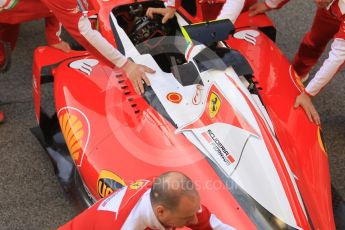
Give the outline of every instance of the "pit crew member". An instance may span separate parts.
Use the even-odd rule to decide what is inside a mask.
[[[13,0],[0,0],[0,73],[9,70],[9,61],[10,57],[6,57],[5,49],[8,47],[8,50],[14,50],[19,34],[20,24],[26,22],[39,19],[45,18],[45,32],[48,45],[52,46],[65,52],[70,52],[70,46],[65,42],[61,40],[59,36],[61,30],[61,26],[57,20],[51,12],[38,0],[21,0],[17,1]],[[3,112],[0,112],[0,123],[4,122],[4,116]]]
[[[317,123],[321,123],[318,114],[310,106],[311,97],[317,95],[332,79],[344,64],[345,56],[345,0],[315,0],[318,6],[310,31],[305,35],[301,43],[298,51],[293,60],[293,65],[296,71],[304,82],[308,77],[310,71],[317,62],[327,45],[329,41],[333,39],[328,58],[323,63],[322,67],[317,72],[313,78],[306,87],[305,91],[300,94],[296,99],[295,103],[295,107],[302,106],[310,117]],[[261,13],[270,9],[261,6]],[[270,1],[275,3],[276,4],[283,1],[280,0]]]
[[[192,229],[205,230],[217,229],[218,230],[229,230],[234,228],[222,223],[215,215],[210,213],[208,209],[200,204],[200,197],[193,182],[184,174],[177,172],[168,172],[161,175],[152,182],[148,181],[142,181],[123,188],[115,192],[106,198],[101,200],[65,225],[59,228],[63,230],[82,229],[86,230],[90,229],[109,229],[158,230],[173,229],[186,226]]]

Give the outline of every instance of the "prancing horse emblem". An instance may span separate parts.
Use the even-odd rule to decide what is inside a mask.
[[[212,92],[210,96],[209,103],[209,114],[211,118],[217,117],[215,116],[218,114],[221,104],[221,102],[219,96],[214,92]]]

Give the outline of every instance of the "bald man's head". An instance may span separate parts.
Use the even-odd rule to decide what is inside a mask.
[[[161,224],[168,228],[172,227],[177,228],[196,224],[198,221],[197,214],[201,207],[199,195],[194,184],[190,178],[183,174],[178,172],[168,172],[161,175],[155,180],[151,190],[150,196],[152,207],[156,216]]]
[[[151,202],[153,207],[157,205],[162,205],[168,209],[173,210],[177,207],[179,203],[181,198],[185,196],[190,198],[195,197],[199,198],[199,195],[194,184],[190,178],[183,174],[179,172],[168,172],[161,175],[155,180],[150,193]]]

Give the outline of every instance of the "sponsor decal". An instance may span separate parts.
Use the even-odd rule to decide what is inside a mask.
[[[292,74],[293,79],[297,88],[301,91],[305,90],[304,89],[304,86],[302,82],[302,77],[300,77],[292,67],[293,66],[290,66],[291,70],[290,68],[290,74]]]
[[[112,212],[116,214],[115,218],[117,218],[118,212],[121,206],[123,200],[127,190],[127,187],[122,187],[124,188],[119,189],[111,195],[109,196],[105,199],[102,202],[98,207],[97,210],[107,211]]]
[[[258,31],[254,30],[243,30],[241,31],[240,31],[234,34],[234,36],[235,38],[247,41],[247,42],[253,44],[251,45],[256,45],[256,37],[257,37],[261,34]]]
[[[204,127],[216,123],[223,123],[232,125],[245,130],[251,133],[256,136],[258,136],[254,128],[248,123],[246,118],[242,115],[240,111],[236,110],[227,100],[214,84],[212,85],[207,98],[208,106],[206,106],[204,111],[198,120],[185,126],[180,128],[181,131]]]
[[[59,111],[58,116],[60,126],[65,140],[70,153],[72,158],[77,166],[81,166],[82,161],[86,148],[88,144],[90,134],[90,130],[89,123],[85,115],[79,110],[72,108],[64,108]]]
[[[207,132],[203,132],[202,135],[207,142],[210,143],[212,140],[210,136],[209,136]]]
[[[97,191],[99,195],[101,198],[105,197],[111,193],[112,193],[117,190],[122,188],[127,185],[126,184],[124,180],[114,173],[110,171],[106,170],[102,170],[97,181]]]
[[[322,131],[320,127],[319,126],[317,132],[318,142],[322,151],[327,155],[326,147],[325,147],[323,139]]]
[[[304,89],[304,86],[302,82],[302,79],[294,70],[295,80],[299,88],[302,90]]]
[[[91,75],[94,65],[95,67],[99,62],[100,61],[93,59],[81,59],[83,60],[78,60],[73,62],[69,64],[69,67],[74,69],[78,70],[87,75]]]
[[[228,165],[228,166],[234,163],[235,161],[235,159],[233,157],[224,146],[221,142],[215,135],[212,131],[213,130],[208,129],[206,132],[202,133],[202,135],[205,139],[212,147],[215,152],[219,155],[226,165]]]
[[[218,95],[214,92],[213,91],[210,95],[209,100],[209,114],[211,118],[217,117],[216,116],[218,113],[221,105],[221,101]]]
[[[145,183],[145,181],[137,181],[133,183],[128,187],[131,189],[135,190],[141,188]]]
[[[301,78],[295,71],[291,65],[290,66],[289,71],[290,77],[292,81],[296,87],[300,92],[303,92],[304,90],[304,86],[301,80]]]
[[[201,104],[200,103],[202,99],[202,94],[203,86],[201,85],[197,85],[196,87],[196,91],[194,96],[192,100],[192,103],[195,105]]]
[[[176,92],[172,92],[166,95],[168,96],[166,96],[167,100],[168,100],[173,103],[178,104],[182,101],[182,95]]]

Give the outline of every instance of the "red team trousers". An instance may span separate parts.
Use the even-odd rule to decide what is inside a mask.
[[[314,66],[325,49],[329,41],[338,33],[341,22],[337,17],[333,15],[327,10],[323,8],[318,8],[311,28],[309,32],[305,35],[297,53],[294,58],[293,65],[296,71],[300,76],[304,76],[309,73],[313,66]]]
[[[26,22],[39,19],[45,18],[46,35],[47,41],[49,45],[58,43],[60,42],[59,33],[60,27],[59,23],[55,17],[43,3],[39,0],[19,0],[15,7],[9,10],[5,10],[0,12],[0,41],[2,41],[10,43],[12,51],[14,49],[19,35],[20,24]],[[0,48],[0,65],[4,58],[4,52],[2,48]]]

